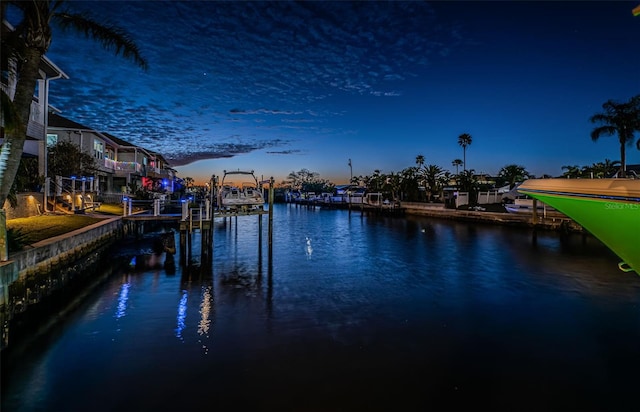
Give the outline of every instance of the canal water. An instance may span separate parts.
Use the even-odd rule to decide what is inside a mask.
[[[617,270],[618,259],[593,237],[545,232],[534,238],[527,229],[415,217],[393,218],[283,205],[275,205],[272,265],[268,263],[267,218],[263,217],[262,251],[258,247],[258,217],[252,216],[215,222],[213,265],[199,265],[196,249],[189,269],[175,263],[150,254],[151,237],[119,246],[112,260],[116,272],[49,333],[24,347],[2,364],[2,411],[143,411],[260,410],[298,411],[341,410],[575,410],[612,411],[637,410],[640,378],[640,276]]]

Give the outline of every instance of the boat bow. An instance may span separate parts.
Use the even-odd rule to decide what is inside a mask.
[[[633,270],[640,275],[640,180],[630,179],[531,179],[526,181],[519,187],[518,191],[537,199],[553,207],[573,219],[600,240],[624,261],[618,266],[623,270],[628,271]]]

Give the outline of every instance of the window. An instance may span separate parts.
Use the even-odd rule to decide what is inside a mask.
[[[104,144],[105,143],[100,140],[94,139],[94,158],[99,159],[103,159],[104,157]]]
[[[58,141],[58,135],[56,134],[47,134],[46,141],[46,142],[47,147],[52,147],[57,145]]]

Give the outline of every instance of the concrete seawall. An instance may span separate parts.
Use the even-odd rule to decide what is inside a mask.
[[[38,303],[44,297],[48,296],[68,283],[75,275],[72,270],[76,267],[77,262],[85,260],[94,264],[100,257],[99,251],[113,243],[122,236],[124,225],[121,217],[113,217],[69,233],[35,243],[24,250],[10,255],[10,260],[6,262],[0,262],[0,326],[2,330],[1,348],[5,348],[8,338],[8,324],[15,315],[26,311],[28,306]]]
[[[19,278],[35,274],[40,272],[53,270],[68,263],[72,262],[85,255],[97,247],[102,246],[108,241],[116,236],[122,229],[122,217],[115,217],[62,235],[35,243],[28,249],[15,253],[11,257],[17,267]]]
[[[444,208],[444,204],[432,203],[434,204],[426,203],[402,202],[401,206],[404,208],[406,214],[425,216],[469,222],[490,223],[535,228],[550,230],[558,230],[574,232],[583,232],[583,228],[574,221],[566,216],[559,213],[553,215],[549,214],[545,216],[541,215],[534,221],[531,215],[523,213],[522,214],[493,212],[469,210],[450,209]]]

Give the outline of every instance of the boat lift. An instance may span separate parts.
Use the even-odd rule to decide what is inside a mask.
[[[216,218],[235,218],[236,226],[238,216],[258,216],[258,248],[260,259],[262,255],[262,215],[268,214],[268,255],[269,267],[272,263],[273,227],[274,181],[273,176],[267,181],[259,182],[259,190],[263,191],[263,183],[269,183],[268,202],[268,209],[261,208],[226,208],[219,204],[219,192],[218,179],[215,175],[211,177],[209,196],[205,201],[204,206],[200,204],[197,208],[189,207],[189,203],[185,200],[182,205],[182,216],[180,222],[180,257],[181,263],[186,264],[192,250],[191,235],[195,230],[199,230],[201,234],[201,262],[208,263],[212,262],[214,241],[213,230],[213,223]]]

